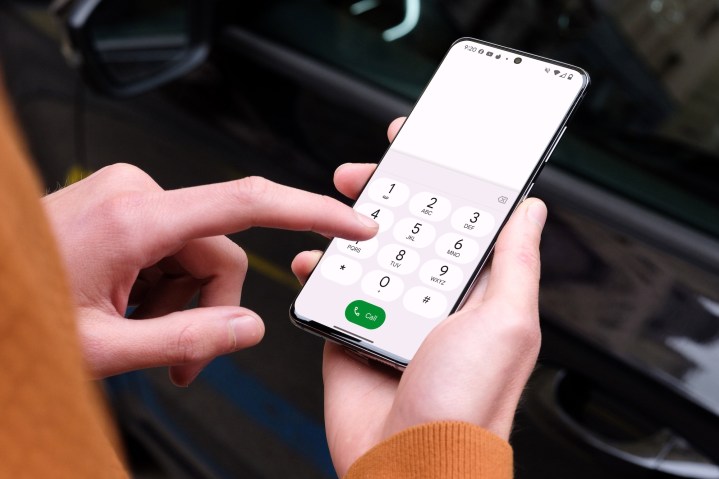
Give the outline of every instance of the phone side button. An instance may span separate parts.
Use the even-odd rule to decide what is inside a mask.
[[[554,150],[561,139],[563,135],[567,128],[567,126],[565,126],[560,133],[552,145],[552,146],[545,159],[545,163],[548,161],[552,154],[553,154]]]
[[[532,189],[534,185],[532,182],[527,190],[524,194],[520,203],[524,201],[528,196]]]

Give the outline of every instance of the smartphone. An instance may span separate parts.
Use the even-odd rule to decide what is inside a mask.
[[[407,366],[429,331],[460,307],[493,249],[496,238],[512,211],[528,194],[536,178],[564,132],[567,121],[587,89],[590,76],[581,68],[475,39],[464,38],[454,42],[354,205],[356,210],[374,219],[379,225],[378,235],[364,242],[333,239],[291,307],[290,316],[295,325],[343,345],[364,356],[401,369]]]

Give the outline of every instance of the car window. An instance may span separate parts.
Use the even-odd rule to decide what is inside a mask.
[[[572,125],[553,157],[552,163],[630,198],[665,215],[715,236],[719,236],[719,196],[715,190],[719,160],[719,2],[691,1],[590,1],[568,0],[554,2],[479,0],[278,0],[262,2],[238,20],[243,26],[325,62],[339,69],[407,99],[416,100],[448,46],[460,36],[472,36],[572,63],[587,69],[593,79],[590,90]]]

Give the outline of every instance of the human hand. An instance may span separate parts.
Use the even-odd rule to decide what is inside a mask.
[[[57,238],[60,253],[65,263],[77,309],[79,335],[88,369],[95,379],[135,369],[167,365],[174,384],[187,386],[214,356],[254,346],[264,335],[264,325],[256,313],[238,306],[247,269],[247,258],[243,250],[223,235],[257,226],[272,227],[342,236],[352,239],[368,239],[376,233],[378,225],[335,200],[276,184],[261,178],[252,177],[224,183],[165,191],[145,173],[131,165],[112,165],[87,178],[43,198],[43,203]],[[182,310],[198,292],[200,305],[196,309]],[[136,306],[129,320],[124,317],[129,306]]]
[[[539,244],[547,209],[539,199],[527,199],[515,211],[499,236],[490,268],[485,268],[462,309],[445,320],[430,333],[401,377],[397,373],[365,364],[346,354],[342,347],[328,342],[325,346],[323,372],[325,391],[325,419],[328,442],[335,467],[340,477],[344,476],[351,464],[371,448],[394,434],[412,426],[439,420],[464,421],[483,427],[503,438],[508,438],[519,398],[535,364],[540,344],[540,333],[538,320]],[[343,165],[335,172],[335,183],[339,191],[351,198],[356,198],[375,165]],[[317,252],[304,252],[295,258],[292,269],[302,282],[320,258]],[[401,124],[401,118],[391,124],[388,135],[392,139]]]

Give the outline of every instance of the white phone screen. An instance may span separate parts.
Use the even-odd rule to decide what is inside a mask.
[[[368,241],[333,240],[293,305],[294,321],[326,336],[402,365],[409,362],[428,333],[458,307],[490,251],[499,230],[528,187],[587,85],[589,77],[581,69],[467,38],[454,43],[354,206],[380,224],[379,233]]]

